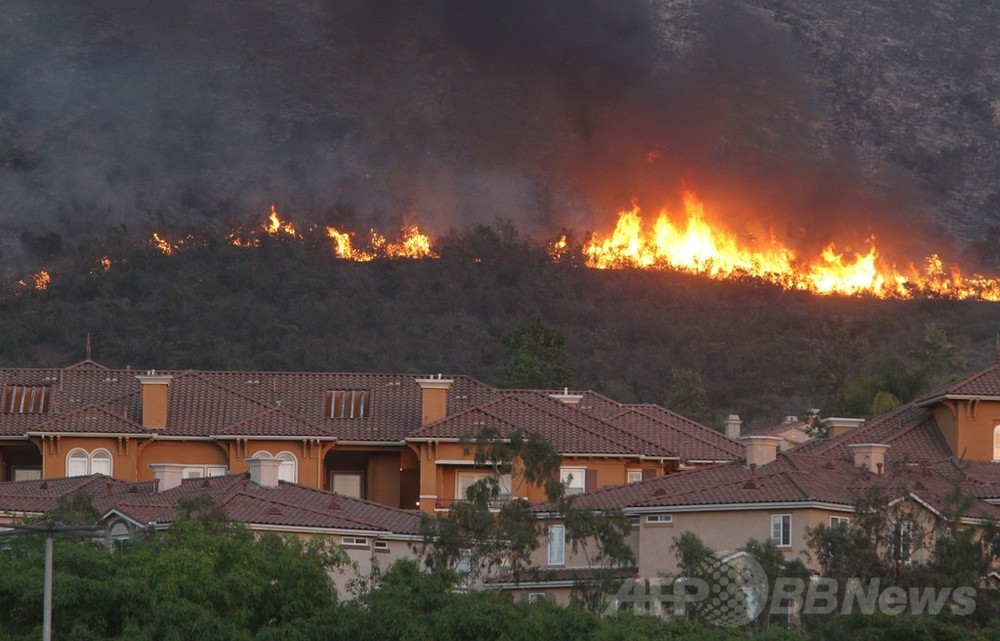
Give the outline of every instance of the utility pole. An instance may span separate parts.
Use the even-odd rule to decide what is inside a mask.
[[[54,534],[59,533],[74,533],[78,534],[95,532],[99,530],[101,526],[93,525],[67,525],[52,521],[46,521],[34,524],[21,524],[4,526],[8,530],[0,532],[0,536],[6,536],[45,533],[45,544],[44,575],[43,610],[42,641],[51,641],[52,631],[52,599]]]

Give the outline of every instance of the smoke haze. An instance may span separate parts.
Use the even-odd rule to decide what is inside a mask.
[[[819,247],[846,225],[860,236],[922,221],[918,193],[905,175],[864,167],[834,131],[825,102],[808,81],[808,55],[786,29],[735,2],[704,2],[693,12],[677,15],[641,0],[497,0],[365,1],[113,0],[98,2],[6,0],[0,14],[0,188],[2,233],[27,246],[52,232],[56,238],[117,225],[145,231],[161,220],[196,222],[259,219],[273,204],[295,219],[330,223],[349,214],[382,226],[411,220],[436,233],[504,217],[529,234],[607,228],[634,196],[648,210],[677,206],[681,189],[691,187],[734,229],[760,235],[766,226],[788,241]]]

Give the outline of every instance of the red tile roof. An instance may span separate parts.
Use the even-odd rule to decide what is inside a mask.
[[[56,509],[60,499],[82,492],[90,496],[95,507],[103,514],[114,511],[143,526],[172,523],[180,502],[204,495],[222,508],[230,520],[247,524],[372,532],[382,534],[419,535],[420,512],[387,507],[366,501],[281,481],[277,488],[264,488],[250,481],[248,473],[202,479],[186,479],[178,487],[159,493],[154,493],[154,483],[129,483],[99,475],[43,480],[0,483],[0,511],[42,513]]]

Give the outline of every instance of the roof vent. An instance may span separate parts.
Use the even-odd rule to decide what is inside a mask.
[[[271,515],[282,515],[282,512],[279,506],[275,505],[268,510],[268,514]]]
[[[327,509],[332,510],[339,510],[340,506],[339,502],[335,499],[331,499],[327,506]]]
[[[39,489],[45,490],[49,488],[47,481],[43,481],[39,486]]]
[[[661,488],[659,488],[653,492],[653,496],[659,497],[666,496],[667,493],[665,489]]]

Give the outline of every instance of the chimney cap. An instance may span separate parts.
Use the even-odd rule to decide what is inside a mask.
[[[415,379],[416,383],[423,389],[449,389],[454,382],[454,379],[444,379],[440,373],[436,376],[431,376],[427,378],[419,378]]]

